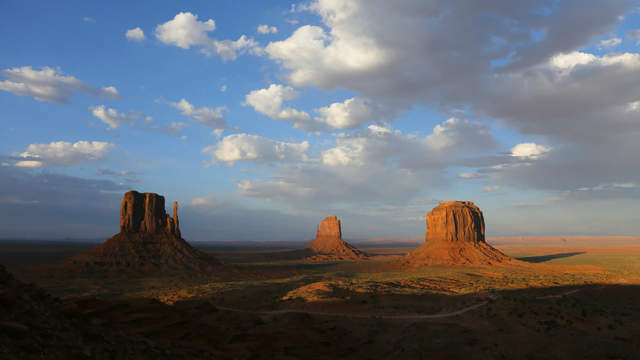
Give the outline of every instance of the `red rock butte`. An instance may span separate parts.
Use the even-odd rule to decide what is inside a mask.
[[[200,272],[205,273],[211,270],[220,263],[216,258],[192,247],[181,236],[178,215],[178,203],[174,202],[172,217],[165,213],[165,200],[163,196],[152,193],[140,193],[136,191],[130,191],[125,193],[122,201],[120,215],[120,232],[95,248],[76,255],[69,259],[63,261],[61,265],[67,270],[73,270],[81,272],[106,271],[127,271],[147,273],[157,273],[168,272],[196,274]]]
[[[485,242],[485,224],[482,212],[472,201],[444,201],[427,214],[426,223],[427,227],[425,243],[415,250],[404,256],[401,261],[405,267],[417,267],[429,265],[492,265],[506,262],[515,261]]]
[[[336,216],[328,216],[316,227],[316,238],[308,244],[306,248],[314,251],[316,255],[312,256],[311,259],[318,260],[349,260],[368,259],[367,255],[361,251],[347,243],[342,239],[341,222]]]

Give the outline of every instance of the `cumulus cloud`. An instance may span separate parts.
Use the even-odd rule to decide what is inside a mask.
[[[356,206],[406,203],[426,188],[446,187],[445,170],[467,156],[488,151],[495,147],[495,142],[487,128],[480,124],[456,119],[452,119],[436,126],[430,135],[408,134],[387,127],[372,125],[355,133],[337,135],[334,146],[321,152],[318,159],[313,158],[303,164],[297,164],[280,167],[268,180],[260,179],[238,181],[238,193],[244,196],[266,200],[292,207],[297,211],[310,211],[310,204],[328,208],[352,204]],[[456,138],[456,142],[449,141]]]
[[[272,84],[267,88],[254,90],[245,96],[245,104],[254,108],[254,110],[276,120],[288,121],[294,123],[294,127],[306,130],[317,130],[322,128],[323,124],[315,120],[306,112],[287,107],[283,108],[282,106],[285,101],[290,101],[298,98],[299,94],[296,90],[289,86],[285,86],[277,84]]]
[[[114,129],[124,124],[130,124],[139,118],[138,114],[132,112],[128,113],[122,113],[113,108],[108,108],[104,105],[90,106],[89,109],[94,116],[109,126],[108,129]]]
[[[146,39],[145,35],[143,31],[140,27],[135,27],[137,28],[130,29],[126,31],[125,36],[127,40],[134,41],[138,41],[138,42],[142,41]]]
[[[82,92],[97,97],[113,99],[119,98],[119,94],[116,88],[111,86],[101,88],[93,87],[83,82],[72,76],[64,74],[61,70],[48,67],[44,67],[39,70],[34,69],[30,66],[0,70],[0,74],[8,79],[0,82],[0,90],[7,91],[20,96],[30,96],[39,101],[65,104],[69,103],[71,98],[78,92]]]
[[[79,141],[74,143],[61,141],[45,144],[30,144],[24,152],[14,154],[14,157],[19,160],[15,165],[19,167],[61,166],[65,167],[72,166],[88,162],[101,161],[107,156],[109,151],[114,145],[107,142],[94,141],[90,142],[86,141]]]
[[[171,20],[157,26],[155,30],[156,37],[161,41],[166,44],[188,49],[193,46],[205,46],[211,41],[208,36],[208,32],[215,30],[216,26],[213,18],[203,22],[198,20],[198,16],[189,12],[180,12]]]
[[[177,102],[169,102],[168,104],[179,110],[183,116],[189,117],[203,126],[218,129],[228,129],[228,126],[222,112],[228,109],[224,106],[213,108],[205,107],[197,108],[184,98]]]
[[[511,149],[511,156],[527,159],[537,159],[541,157],[551,150],[551,148],[543,145],[539,145],[535,143],[522,143],[515,146]]]
[[[383,110],[378,107],[374,104],[361,98],[350,98],[341,103],[335,103],[315,110],[320,115],[320,119],[333,129],[356,129],[362,127],[364,124],[372,122],[380,122],[383,117]]]
[[[245,35],[241,35],[237,40],[218,40],[210,38],[208,33],[216,29],[216,25],[214,19],[209,19],[206,21],[199,21],[198,16],[189,12],[180,12],[171,20],[157,26],[155,30],[155,35],[157,39],[166,44],[176,46],[185,49],[189,49],[192,47],[199,47],[201,52],[207,55],[218,54],[224,61],[235,60],[239,54],[243,54],[248,52],[254,54],[260,54],[262,50],[259,45],[253,38],[249,38]]]
[[[212,157],[212,163],[223,162],[232,165],[238,161],[247,160],[259,163],[295,162],[306,161],[307,157],[306,153],[309,147],[309,143],[305,141],[300,143],[290,143],[277,141],[256,135],[242,134],[234,134],[225,137],[214,146],[210,146],[203,149],[202,152],[209,153]]]
[[[260,34],[274,34],[278,32],[278,31],[277,27],[273,26],[271,26],[264,24],[262,24],[257,27],[257,32]]]
[[[294,124],[294,128],[298,128],[307,131],[329,131],[333,129],[357,129],[370,122],[380,122],[385,116],[384,111],[369,101],[359,98],[353,98],[347,99],[343,102],[315,109],[318,116],[313,117],[305,111],[295,109],[291,107],[283,107],[284,102],[297,99],[300,95],[293,87],[277,84],[272,84],[267,88],[254,90],[245,96],[245,104],[251,106],[256,111],[276,120],[286,121]]]

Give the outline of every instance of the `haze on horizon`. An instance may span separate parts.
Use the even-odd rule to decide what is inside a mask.
[[[130,189],[158,193],[181,204],[181,230],[187,240],[299,240],[312,238],[317,223],[331,213],[340,216],[345,238],[424,237],[425,214],[441,200],[470,200],[483,210],[489,236],[552,235],[635,235],[640,233],[640,51],[640,2],[628,0],[501,1],[337,0],[251,2],[242,6],[233,1],[175,3],[171,1],[90,3],[82,1],[55,2],[7,0],[0,3],[0,135],[0,238],[101,238],[117,233],[121,195]]]

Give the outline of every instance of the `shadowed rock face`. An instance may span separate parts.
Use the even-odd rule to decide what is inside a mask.
[[[148,233],[152,234],[165,232],[176,236],[181,237],[177,212],[178,208],[178,203],[174,201],[173,218],[165,213],[165,200],[163,196],[152,193],[140,193],[136,191],[130,191],[125,193],[121,204],[120,225],[120,229],[121,233],[125,232],[132,233]]]
[[[335,216],[327,216],[316,229],[316,238],[306,246],[307,248],[313,250],[317,255],[310,257],[315,260],[347,260],[364,259],[368,256],[342,239],[341,224],[340,220]]]
[[[485,225],[483,215],[479,208],[471,201],[447,201],[442,202],[427,214],[427,229],[425,243],[417,249],[407,254],[402,260],[402,264],[408,267],[415,267],[438,264],[455,265],[488,265],[506,262],[513,260],[485,242]]]
[[[174,202],[172,217],[165,213],[165,200],[163,196],[152,193],[140,193],[136,191],[129,191],[123,195],[120,214],[120,232],[95,248],[66,260],[61,264],[63,269],[84,272],[130,270],[137,273],[160,273],[165,272],[194,274],[207,272],[220,262],[212,256],[194,248],[181,238],[178,215],[178,203]]]

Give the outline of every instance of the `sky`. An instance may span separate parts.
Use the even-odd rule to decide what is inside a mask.
[[[4,0],[0,7],[0,239],[106,238],[118,232],[119,207],[124,191],[133,190],[163,194],[168,204],[179,201],[182,235],[192,241],[305,240],[315,235],[315,225],[328,215],[338,215],[346,238],[423,238],[426,213],[443,200],[473,200],[485,214],[487,236],[562,235],[638,235],[640,224],[640,2],[627,0],[560,0],[504,1],[428,0],[204,1],[111,1],[107,2]]]

